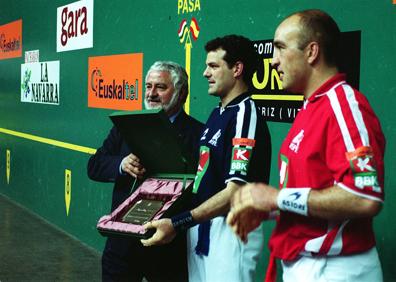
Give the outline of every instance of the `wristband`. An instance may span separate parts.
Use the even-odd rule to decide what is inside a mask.
[[[308,196],[311,188],[284,188],[280,190],[277,199],[277,203],[280,210],[296,213],[301,215],[308,216]]]
[[[189,211],[185,211],[187,212],[184,212],[171,218],[172,224],[176,232],[187,230],[189,228],[195,225],[196,225],[196,223],[192,216],[191,212]]]

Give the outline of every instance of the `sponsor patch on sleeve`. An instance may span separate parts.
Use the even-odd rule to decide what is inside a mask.
[[[347,152],[346,155],[353,173],[355,185],[357,187],[360,189],[364,189],[366,187],[372,187],[372,190],[375,192],[381,193],[381,188],[379,185],[377,177],[377,171],[373,154],[372,148],[368,146],[363,146],[358,148],[352,152]]]
[[[233,138],[232,140],[233,146],[248,146],[253,148],[255,145],[255,139],[243,138]]]
[[[247,175],[250,160],[252,152],[252,150],[253,149],[244,147],[235,146],[233,147],[231,165],[230,170],[230,174],[234,174],[237,172],[241,173],[243,175]]]
[[[193,186],[193,193],[197,193],[198,190],[203,177],[204,176],[209,165],[210,159],[210,150],[209,148],[205,146],[201,146],[200,149],[200,156],[197,170],[195,180]]]

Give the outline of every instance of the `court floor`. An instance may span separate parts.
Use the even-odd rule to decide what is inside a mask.
[[[101,281],[100,266],[100,254],[95,250],[88,247],[77,240],[62,232],[29,211],[16,204],[4,196],[0,194],[0,282],[20,282],[37,281],[41,282],[52,281]]]

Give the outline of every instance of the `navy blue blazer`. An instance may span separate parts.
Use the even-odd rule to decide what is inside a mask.
[[[119,172],[119,167],[123,158],[132,152],[131,151],[123,140],[117,128],[113,126],[103,144],[94,155],[91,156],[88,162],[87,169],[89,178],[96,181],[105,182],[115,182],[113,193],[112,207],[112,211],[116,208],[127,198],[131,191],[131,187],[134,181],[134,178],[128,175],[121,175]],[[197,164],[199,153],[199,139],[203,128],[203,124],[185,113],[184,111],[181,111],[172,124],[177,131],[179,140],[186,152],[190,152],[193,161]]]

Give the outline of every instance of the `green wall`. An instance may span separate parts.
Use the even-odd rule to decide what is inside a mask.
[[[342,31],[361,30],[361,50],[360,89],[368,98],[380,119],[387,141],[385,162],[386,170],[386,201],[382,211],[375,221],[379,252],[383,266],[385,281],[396,281],[396,268],[391,265],[392,257],[396,250],[394,238],[396,234],[394,205],[396,194],[393,189],[396,185],[392,173],[396,168],[393,158],[396,154],[395,148],[396,126],[392,108],[396,106],[396,91],[394,75],[396,64],[395,50],[396,44],[396,7],[391,0],[341,0],[337,1],[329,0],[256,0],[246,1],[204,0],[198,1],[199,10],[178,14],[178,0],[112,1],[94,0],[94,29],[93,48],[56,53],[56,9],[73,1],[16,0],[12,1],[0,0],[0,25],[19,19],[23,19],[23,52],[30,50],[40,50],[40,61],[60,61],[60,92],[61,102],[59,106],[20,102],[21,66],[24,62],[24,57],[0,60],[0,128],[24,133],[91,148],[99,147],[111,126],[108,116],[113,110],[88,108],[87,101],[88,57],[130,53],[144,53],[143,74],[155,60],[173,60],[185,64],[185,47],[180,43],[177,33],[181,20],[195,17],[199,23],[200,31],[198,39],[192,42],[191,59],[191,115],[204,122],[218,100],[207,96],[207,83],[202,76],[205,58],[204,44],[216,36],[232,33],[242,34],[254,40],[273,38],[273,32],[282,18],[294,11],[309,8],[320,8],[331,14],[339,24]],[[110,209],[112,184],[91,182],[86,175],[86,165],[89,154],[0,132],[0,193],[6,195],[87,244],[99,250],[103,247],[104,239],[96,232],[96,220]],[[271,172],[271,184],[277,185],[276,153],[291,124],[270,122],[273,146],[273,166]],[[65,205],[65,169],[72,170],[71,202],[68,216]],[[6,175],[6,149],[11,151],[9,184]],[[268,251],[264,251],[261,268],[265,268]],[[265,223],[267,239],[273,223]],[[263,269],[258,275],[258,282],[262,279]],[[197,0],[190,3],[197,5]]]

